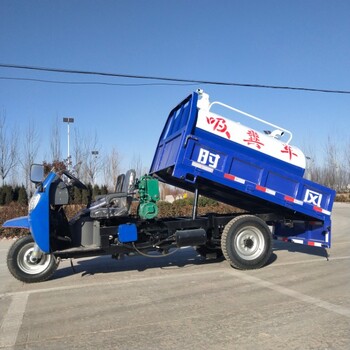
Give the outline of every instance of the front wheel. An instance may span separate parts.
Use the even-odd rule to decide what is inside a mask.
[[[19,280],[26,283],[42,282],[50,278],[56,270],[59,264],[55,257],[51,254],[42,254],[40,258],[35,259],[31,256],[34,250],[35,244],[32,236],[25,236],[18,239],[11,247],[7,256],[7,265],[9,270],[14,277]]]
[[[225,226],[221,240],[221,245],[223,253],[225,257],[233,267],[244,270],[251,269],[256,269],[265,265],[269,259],[272,253],[272,239],[270,229],[263,220],[253,215],[242,215],[233,219]]]

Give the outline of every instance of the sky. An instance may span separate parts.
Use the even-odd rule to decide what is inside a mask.
[[[34,1],[0,0],[0,64],[20,65],[124,74],[239,83],[301,87],[350,91],[350,2],[346,0],[190,0],[103,0],[38,0]],[[210,99],[223,102],[290,130],[294,134],[291,143],[321,159],[329,136],[341,148],[349,143],[349,118],[350,94],[339,94],[198,84],[169,84],[148,80],[76,75],[0,68],[0,109],[5,113],[8,127],[17,127],[20,141],[29,122],[34,122],[40,135],[40,149],[37,162],[49,157],[50,138],[53,125],[59,121],[62,153],[67,154],[67,125],[61,122],[63,117],[72,117],[76,120],[71,126],[71,134],[76,130],[85,137],[97,136],[101,156],[114,148],[120,153],[125,171],[131,165],[132,159],[140,157],[145,168],[149,168],[162,129],[170,110],[194,90],[201,88],[210,95]],[[62,84],[17,80],[11,78],[51,80],[62,82],[90,82],[111,83],[118,85]]]

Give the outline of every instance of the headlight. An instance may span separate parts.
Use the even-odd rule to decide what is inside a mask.
[[[28,207],[28,211],[31,212],[33,210],[34,210],[38,203],[40,199],[40,194],[34,194],[30,200],[29,203]]]

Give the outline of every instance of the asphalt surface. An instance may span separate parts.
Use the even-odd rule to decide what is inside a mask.
[[[6,268],[6,254],[12,241],[0,240],[0,349],[220,349],[350,349],[350,205],[336,203],[332,216],[333,222],[332,245],[329,262],[325,256],[325,251],[318,248],[276,242],[272,259],[266,267],[252,271],[240,271],[232,269],[225,260],[206,261],[199,257],[192,248],[182,249],[172,256],[159,259],[138,256],[117,262],[109,257],[100,257],[74,260],[74,273],[68,261],[61,262],[58,270],[50,281],[37,284],[23,284],[12,277]]]

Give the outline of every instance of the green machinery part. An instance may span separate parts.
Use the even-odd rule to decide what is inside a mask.
[[[154,178],[149,175],[145,175],[140,178],[138,183],[139,201],[139,205],[138,212],[139,216],[143,219],[151,219],[155,218],[158,214],[158,209],[157,202],[160,198],[159,189],[159,185],[158,180]]]

